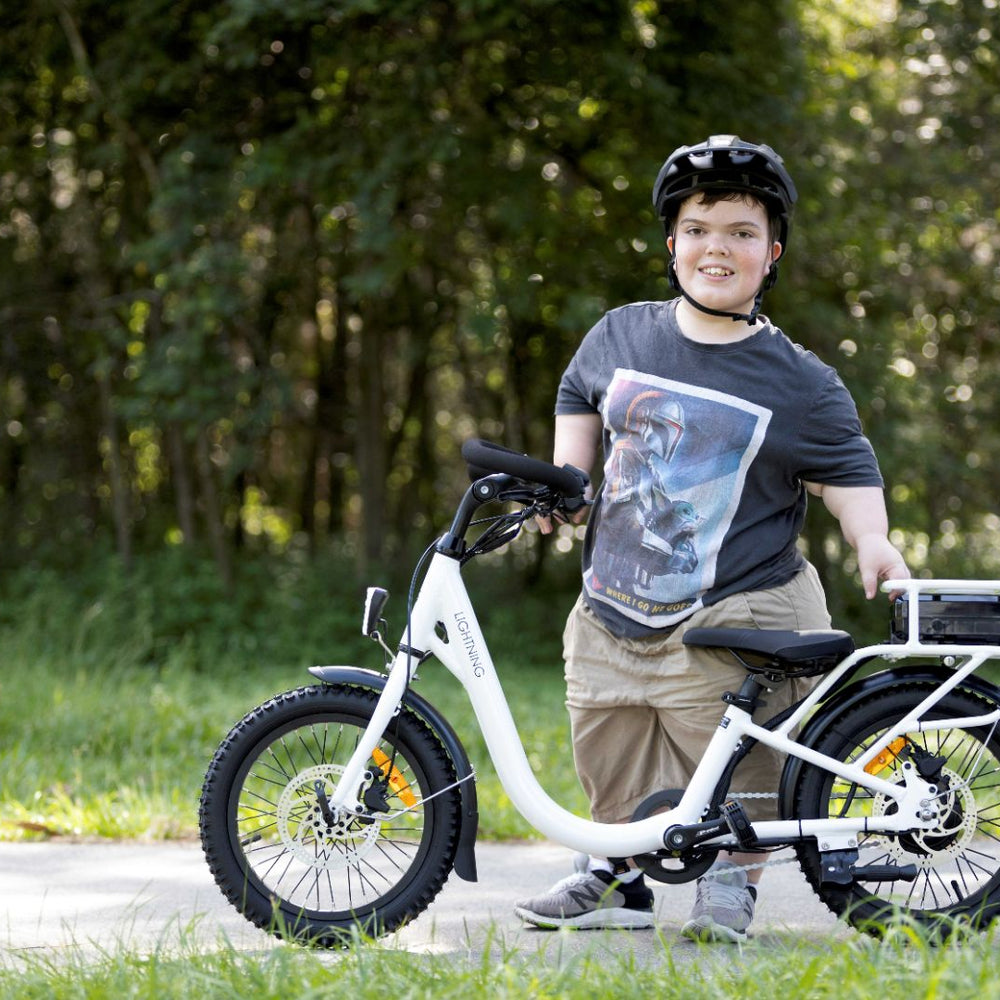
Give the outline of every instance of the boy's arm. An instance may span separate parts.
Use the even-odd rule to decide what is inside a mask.
[[[888,521],[883,492],[880,487],[842,487],[811,483],[805,483],[809,492],[822,498],[826,506],[837,519],[845,539],[857,552],[858,564],[866,597],[870,599],[876,595],[880,580],[909,578],[910,573],[901,555],[888,539]]]
[[[558,466],[570,464],[590,474],[596,461],[602,427],[602,420],[599,414],[559,414],[555,419],[555,433],[553,455],[553,463]]]
[[[565,414],[556,416],[553,456],[553,464],[559,466],[570,464],[590,475],[596,462],[602,428],[602,420],[599,414]],[[537,518],[539,529],[544,535],[553,531],[550,518]],[[585,512],[581,511],[573,520],[581,520]]]

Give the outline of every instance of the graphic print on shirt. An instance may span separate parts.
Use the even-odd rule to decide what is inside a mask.
[[[653,627],[665,627],[688,616],[714,584],[718,554],[739,505],[748,468],[761,448],[772,411],[731,395],[619,368],[607,389],[602,416],[612,444],[606,461],[594,551],[583,578],[589,595],[630,618]]]

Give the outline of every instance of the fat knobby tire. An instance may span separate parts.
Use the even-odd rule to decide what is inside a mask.
[[[436,795],[456,782],[454,765],[440,741],[422,718],[405,708],[395,717],[369,764],[368,816],[339,828],[330,827],[330,811],[323,812],[323,796],[336,785],[340,771],[370,717],[378,696],[365,688],[339,684],[308,686],[279,695],[246,714],[220,745],[208,769],[202,789],[199,817],[202,845],[211,872],[226,898],[252,923],[280,937],[323,947],[340,946],[359,934],[373,937],[396,929],[422,912],[433,900],[451,871],[458,842],[460,811],[457,787]]]
[[[880,937],[888,925],[902,916],[942,938],[961,926],[983,929],[1000,914],[1000,736],[995,725],[908,733],[889,752],[878,758],[879,776],[895,783],[902,781],[902,766],[921,755],[943,790],[939,795],[947,807],[935,832],[892,835],[861,835],[858,866],[915,865],[919,873],[915,881],[858,882],[845,886],[823,882],[821,854],[815,840],[796,848],[802,870],[814,891],[829,908],[858,929]],[[854,758],[878,736],[920,704],[935,688],[928,683],[910,682],[873,694],[869,699],[845,710],[818,741],[816,749],[843,762]],[[816,767],[805,766],[800,776],[796,796],[796,816],[803,819],[840,815],[891,814],[894,802],[843,781]],[[995,703],[967,689],[949,692],[925,718],[929,719],[968,718],[985,715],[997,709]]]

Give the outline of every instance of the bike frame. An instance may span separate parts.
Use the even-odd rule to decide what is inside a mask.
[[[885,591],[903,591],[908,602],[909,632],[905,642],[869,646],[855,651],[828,674],[781,725],[772,731],[754,723],[749,712],[729,704],[678,806],[669,812],[626,824],[607,824],[584,819],[559,806],[542,788],[531,769],[461,574],[461,560],[438,550],[432,557],[386,683],[370,721],[329,800],[332,808],[360,814],[367,812],[358,799],[372,751],[398,711],[417,664],[429,653],[437,657],[465,688],[503,788],[523,817],[543,835],[572,849],[601,857],[629,857],[662,849],[668,828],[702,822],[721,774],[746,736],[895,801],[898,808],[878,816],[753,822],[752,829],[759,842],[788,843],[816,836],[823,851],[856,848],[859,833],[934,829],[941,805],[936,786],[921,778],[910,762],[903,765],[903,783],[890,782],[866,772],[864,766],[903,732],[998,724],[1000,709],[982,716],[924,721],[923,717],[937,702],[989,659],[1000,658],[1000,646],[927,644],[919,640],[919,595],[937,593],[1000,594],[1000,581],[896,580],[885,583]],[[950,677],[858,760],[845,764],[799,743],[790,735],[860,661],[876,657],[893,660],[916,656],[934,658],[955,669]],[[735,847],[736,837],[723,834],[708,842],[712,846]]]

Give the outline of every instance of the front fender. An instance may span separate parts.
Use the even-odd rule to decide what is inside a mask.
[[[478,828],[478,801],[472,767],[461,741],[445,717],[430,702],[408,687],[403,700],[404,706],[422,719],[440,740],[454,765],[461,796],[461,817],[459,837],[454,865],[455,873],[465,881],[477,881],[475,846]],[[324,683],[349,685],[368,689],[380,694],[385,687],[388,679],[385,674],[369,669],[350,666],[315,666],[308,669],[312,674]]]
[[[950,678],[955,671],[940,665],[922,664],[889,669],[872,674],[839,689],[819,707],[798,737],[798,742],[811,749],[819,742],[841,714],[879,691],[896,684],[925,683],[929,685],[937,685]],[[794,799],[795,792],[804,762],[800,758],[789,756],[783,768],[779,788],[779,813],[783,819],[795,819]],[[957,686],[957,690],[965,690],[987,698],[1000,705],[1000,688],[972,673]]]

